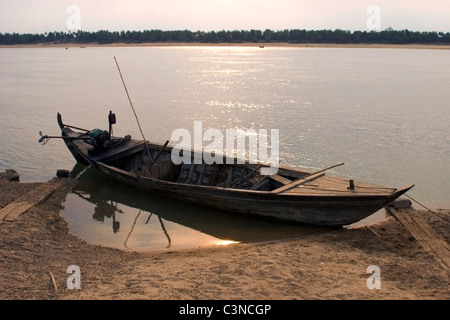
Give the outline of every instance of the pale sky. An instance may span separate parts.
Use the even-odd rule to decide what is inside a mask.
[[[112,0],[0,0],[0,33],[41,33],[53,31],[69,31],[77,20],[81,30],[90,31],[107,30],[116,31],[160,29],[165,30],[182,30],[187,29],[192,31],[247,30],[253,29],[262,30],[304,29],[309,30],[329,29],[356,30],[369,30],[368,21],[373,21],[374,10],[367,12],[368,8],[375,6],[379,8],[378,25],[377,31],[390,27],[397,30],[450,32],[450,0],[239,0],[130,0],[126,1]],[[79,8],[79,14],[67,9],[73,5]]]

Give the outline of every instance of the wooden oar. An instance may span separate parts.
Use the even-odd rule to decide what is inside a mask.
[[[151,168],[154,164],[161,154],[165,149],[167,146],[169,142],[169,140],[167,140],[163,146],[159,151],[158,153],[155,157],[151,163],[149,168]]]
[[[324,172],[333,168],[344,165],[346,163],[341,163],[334,165],[309,174],[294,181],[293,182],[276,189],[271,191],[273,193],[280,193],[289,190],[298,186],[304,183],[315,179],[323,175]]]
[[[308,177],[309,176],[310,176],[320,173],[327,171],[336,167],[344,165],[346,163],[341,163],[334,165],[318,171],[316,172],[314,172],[304,177],[301,178],[304,179]]]

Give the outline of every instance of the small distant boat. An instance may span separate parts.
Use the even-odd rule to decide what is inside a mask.
[[[161,144],[132,139],[128,136],[120,138],[111,136],[111,123],[115,123],[115,117],[110,123],[110,131],[88,130],[64,124],[61,116],[58,112],[57,120],[62,132],[62,138],[77,162],[94,167],[106,175],[120,182],[145,191],[234,213],[260,216],[306,224],[333,227],[340,227],[360,221],[389,204],[412,188],[413,185],[398,189],[326,175],[325,171],[336,166],[314,172],[287,166],[280,166],[276,175],[262,175],[261,170],[265,165],[249,163],[239,164],[236,158],[233,164],[208,164],[203,161],[199,164],[191,163],[174,164],[171,159],[172,147],[167,143]],[[52,137],[42,136],[40,142]]]

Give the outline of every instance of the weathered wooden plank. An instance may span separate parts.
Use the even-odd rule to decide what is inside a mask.
[[[278,175],[270,175],[269,178],[278,182],[284,185],[290,184],[293,181],[291,180],[290,180],[282,176],[277,174]]]
[[[22,196],[13,202],[9,204],[0,210],[0,221],[13,221],[22,214],[28,210],[32,207],[41,203],[47,199],[61,184],[57,183],[50,182],[44,184]]]
[[[318,178],[324,175],[323,171],[322,173],[319,173],[311,175],[305,178],[301,178],[294,181],[284,186],[271,191],[273,193],[280,193],[296,187],[300,185]]]
[[[362,189],[378,190],[383,193],[396,190],[394,189],[396,188],[385,187],[380,185],[354,180],[355,188]],[[324,179],[320,181],[325,180],[330,183],[336,183],[336,184],[349,186],[349,179],[327,175]]]
[[[324,176],[312,182],[302,183],[299,188],[293,188],[287,191],[287,193],[307,195],[342,195],[344,194],[349,196],[360,195],[376,195],[374,194],[385,195],[389,194],[397,190],[394,188],[388,188],[382,187],[372,184],[355,181],[355,185],[354,189],[349,190],[349,180],[341,178],[329,176]]]
[[[432,229],[432,228],[423,218],[417,211],[411,211],[410,215],[412,219],[421,229],[424,233],[429,238],[433,240],[434,249],[440,252],[443,257],[447,260],[447,264],[450,268],[450,248],[447,242]]]
[[[390,213],[399,220],[402,224],[428,253],[432,255],[445,271],[450,271],[450,254],[449,247],[446,241],[436,233],[416,211],[412,210],[397,211],[396,209],[386,208]]]

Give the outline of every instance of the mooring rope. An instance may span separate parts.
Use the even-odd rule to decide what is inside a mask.
[[[430,212],[434,214],[438,217],[447,222],[450,223],[450,220],[448,219],[444,216],[432,210],[424,205],[407,194],[404,195],[409,198],[411,200],[418,204]]]

